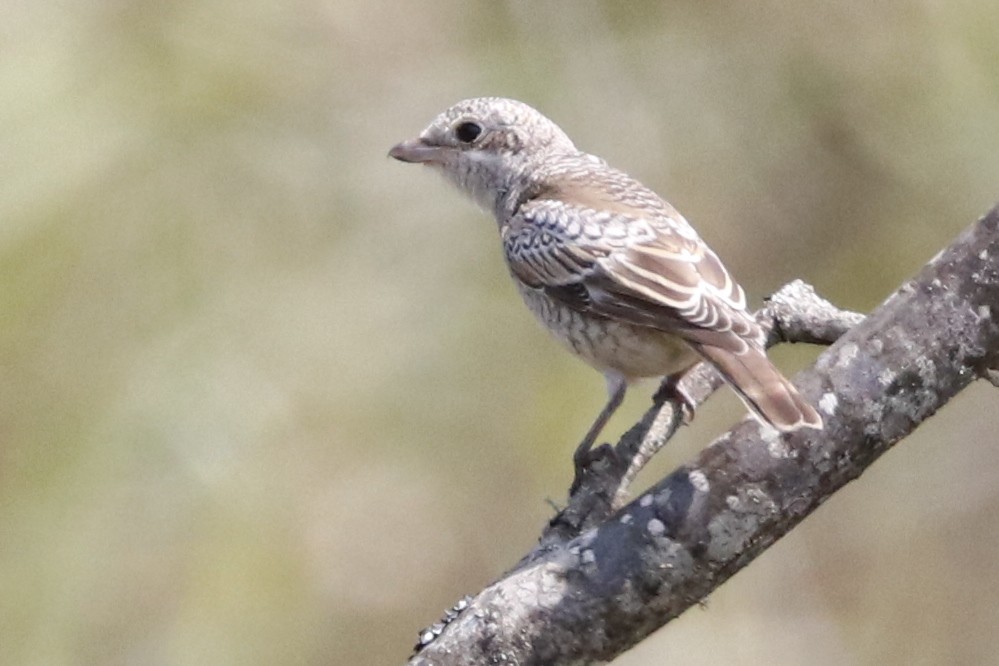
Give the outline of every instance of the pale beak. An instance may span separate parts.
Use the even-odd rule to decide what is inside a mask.
[[[404,162],[416,163],[441,162],[440,158],[443,150],[441,147],[430,145],[425,142],[421,139],[417,138],[404,141],[392,147],[388,156]]]

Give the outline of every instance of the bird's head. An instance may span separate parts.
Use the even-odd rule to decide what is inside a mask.
[[[537,165],[551,153],[575,153],[576,149],[571,140],[555,123],[527,104],[506,98],[474,98],[457,103],[436,117],[418,137],[398,144],[391,149],[389,156],[402,161],[426,164],[436,168],[482,206],[492,210],[500,210],[511,196],[518,197],[520,191],[529,186]]]

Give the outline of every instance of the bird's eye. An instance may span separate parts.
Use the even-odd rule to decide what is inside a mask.
[[[481,134],[483,130],[482,126],[477,123],[470,121],[466,121],[457,125],[454,130],[455,135],[460,142],[469,144],[476,140]]]

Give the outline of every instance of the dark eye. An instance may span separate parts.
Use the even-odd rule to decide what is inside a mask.
[[[479,137],[483,130],[482,126],[477,123],[468,121],[458,124],[455,128],[455,134],[458,140],[463,143],[472,143],[475,139]]]

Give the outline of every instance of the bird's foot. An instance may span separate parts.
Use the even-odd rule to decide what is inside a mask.
[[[689,425],[694,418],[696,410],[696,406],[692,397],[687,394],[680,385],[680,380],[684,374],[676,374],[665,377],[652,399],[656,405],[661,405],[667,402],[678,404],[681,412],[681,417],[684,425]]]
[[[593,447],[591,442],[583,441],[577,448],[573,456],[574,468],[574,478],[569,493],[571,497],[580,488],[587,476],[593,474],[598,469],[601,463],[608,463],[612,465],[617,463],[617,453],[612,445],[606,443]]]

